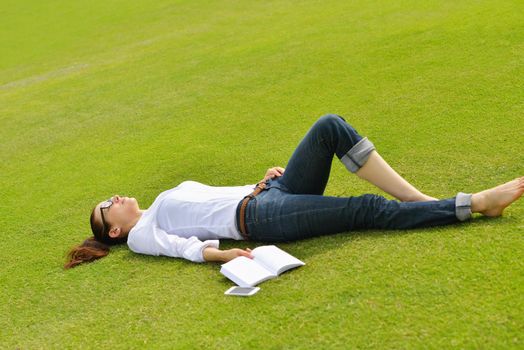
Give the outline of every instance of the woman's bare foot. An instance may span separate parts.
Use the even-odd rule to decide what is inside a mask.
[[[522,196],[524,192],[524,175],[523,177],[517,178],[504,184],[473,194],[471,201],[471,208],[472,212],[477,212],[490,217],[500,216],[505,208]]]

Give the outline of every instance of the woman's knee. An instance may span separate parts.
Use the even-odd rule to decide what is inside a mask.
[[[317,123],[322,124],[336,124],[342,122],[346,122],[346,120],[341,116],[337,114],[329,113],[330,114],[326,114],[318,118]]]
[[[326,114],[318,118],[318,120],[314,123],[313,128],[318,130],[322,130],[324,132],[333,132],[341,128],[347,127],[348,125],[345,120],[340,116],[336,114]]]
[[[313,128],[321,130],[330,134],[331,135],[340,136],[348,134],[355,138],[357,140],[361,138],[356,129],[351,125],[341,116],[337,114],[325,114],[318,119],[313,127]]]

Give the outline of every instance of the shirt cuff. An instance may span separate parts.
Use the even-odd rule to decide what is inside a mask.
[[[219,248],[219,240],[207,240],[203,242],[200,249],[200,262],[205,262],[205,260],[203,256],[203,252],[204,248],[209,247]]]

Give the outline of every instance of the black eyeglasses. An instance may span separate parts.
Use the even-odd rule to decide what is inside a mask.
[[[113,204],[112,198],[110,198],[101,204],[100,205],[100,210],[102,219],[103,227],[103,233],[105,234],[106,232],[107,224],[105,220],[105,219],[102,208],[103,209],[109,209]]]

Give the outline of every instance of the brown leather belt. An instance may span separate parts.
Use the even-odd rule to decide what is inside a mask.
[[[256,187],[254,191],[250,194],[244,197],[244,198],[241,204],[239,216],[240,216],[239,221],[240,224],[239,227],[241,235],[247,240],[249,239],[249,235],[245,226],[245,210],[249,201],[250,200],[261,192],[266,188],[266,183],[264,182],[259,182]]]

